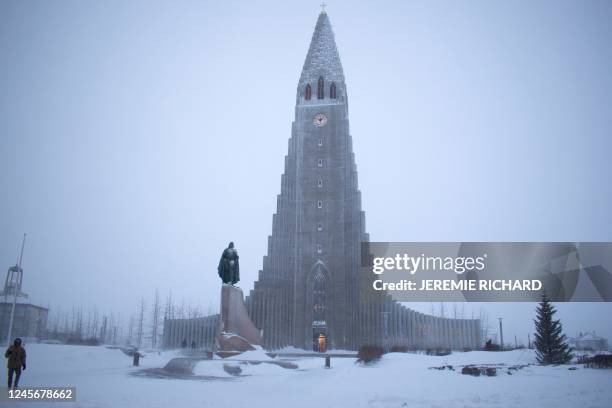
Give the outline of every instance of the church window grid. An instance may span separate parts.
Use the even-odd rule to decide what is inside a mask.
[[[314,275],[313,284],[313,324],[325,324],[326,318],[325,314],[326,310],[326,278],[322,270],[318,268]]]

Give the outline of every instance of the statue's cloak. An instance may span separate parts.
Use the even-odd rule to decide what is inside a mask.
[[[227,248],[223,251],[218,267],[218,273],[224,284],[225,283],[234,284],[238,282],[240,278],[239,275],[239,257],[235,248]]]

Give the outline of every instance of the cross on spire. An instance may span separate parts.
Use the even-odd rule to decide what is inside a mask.
[[[324,2],[323,2],[320,4],[321,8],[321,12],[324,13],[326,12],[325,7],[328,5]]]

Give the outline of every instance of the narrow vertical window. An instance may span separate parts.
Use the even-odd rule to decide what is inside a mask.
[[[318,201],[317,204],[317,208],[321,209],[323,207],[323,203],[322,201]]]
[[[318,159],[318,164],[317,162],[318,167],[322,167],[323,165],[323,159]]]
[[[317,244],[317,253],[320,254],[322,253],[322,246],[321,244]]]
[[[330,98],[332,99],[336,99],[336,87],[335,83],[331,82],[333,83],[330,86]]]
[[[322,223],[318,223],[317,227],[317,231],[320,231],[318,232],[322,231],[323,228]]]
[[[317,183],[317,184],[320,189],[323,185],[323,180],[321,179],[319,179]]]
[[[307,84],[305,90],[304,94],[305,100],[310,100],[312,96],[312,89],[310,84]]]
[[[324,139],[320,138],[319,137],[318,146],[323,146],[323,140]]]
[[[324,82],[323,77],[319,77],[318,81],[317,96],[318,99],[324,99]]]

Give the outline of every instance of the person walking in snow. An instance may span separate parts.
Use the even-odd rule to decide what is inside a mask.
[[[15,376],[14,384],[14,388],[18,387],[19,380],[21,375],[21,371],[26,369],[26,353],[25,348],[21,347],[22,341],[20,338],[15,338],[13,345],[8,348],[5,353],[5,358],[7,358],[8,378],[8,388],[13,387],[13,376]]]

